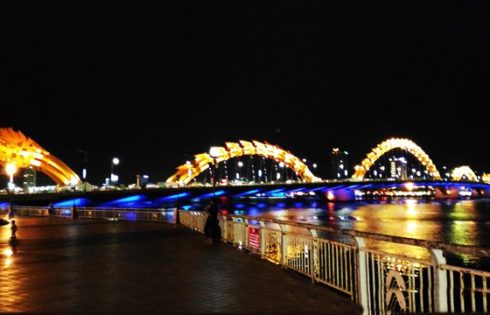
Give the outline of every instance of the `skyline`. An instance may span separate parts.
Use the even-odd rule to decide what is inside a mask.
[[[186,5],[182,3],[135,5],[128,1],[115,2],[102,0],[95,3],[75,1],[40,3],[23,3],[21,12],[26,17],[22,27],[13,32],[21,41],[8,46],[7,84],[0,95],[1,108],[0,126],[20,130],[81,173],[81,149],[89,153],[89,182],[100,183],[109,175],[112,156],[121,158],[122,182],[132,182],[137,173],[151,175],[151,180],[166,179],[180,165],[197,153],[206,152],[210,146],[221,145],[226,141],[250,140],[269,141],[297,155],[319,163],[319,176],[326,176],[330,150],[335,146],[350,152],[352,165],[360,162],[371,149],[386,138],[399,137],[411,139],[425,150],[437,165],[468,165],[479,171],[490,171],[485,147],[488,142],[488,118],[483,114],[490,101],[490,63],[488,5],[482,1],[467,3],[449,1],[444,4],[408,2],[386,4],[338,3],[287,1],[280,4],[261,1]]]
[[[276,145],[264,147],[269,142],[229,142],[218,147],[213,147],[208,151],[197,154],[183,165],[179,165],[179,171],[172,176],[171,182],[190,181],[201,173],[201,164],[206,163],[211,164],[213,157],[226,160],[238,159],[244,161],[241,154],[250,155],[250,150],[257,153],[252,154],[269,159],[273,156],[277,157],[276,172],[283,173],[278,167],[291,169],[302,177],[314,182],[322,179],[338,179],[351,177],[359,180],[366,176],[384,178],[393,177],[393,169],[398,161],[405,165],[396,171],[397,176],[403,176],[407,179],[424,178],[428,176],[436,179],[449,178],[449,174],[457,171],[459,175],[451,176],[461,176],[467,171],[477,180],[475,176],[485,175],[483,171],[470,168],[464,164],[449,168],[445,165],[436,166],[424,150],[410,139],[390,138],[380,143],[367,154],[366,159],[358,163],[350,164],[349,152],[341,150],[342,156],[338,156],[339,148],[334,148],[331,153],[328,165],[324,165],[324,169],[328,170],[328,176],[318,176],[318,163],[299,156]],[[76,176],[69,166],[65,166],[52,152],[47,156],[41,157],[46,151],[42,146],[20,132],[13,129],[0,129],[4,134],[0,139],[6,145],[4,154],[15,156],[15,147],[33,146],[31,150],[37,151],[40,157],[35,157],[35,161],[25,160],[21,157],[18,161],[12,160],[13,164],[6,164],[5,169],[10,168],[23,168],[27,165],[38,165],[39,170],[49,176],[59,184],[73,182]],[[114,174],[120,177],[119,167],[120,158],[115,156],[112,160],[110,174]],[[241,165],[229,164],[230,171],[241,173],[236,167],[246,166],[242,161]],[[83,181],[86,177],[88,164],[84,164],[83,170],[79,176]],[[385,167],[391,168],[391,176],[386,177]],[[137,175],[148,178],[148,173],[138,173]],[[82,151],[84,158],[88,160],[88,152]],[[192,165],[196,167],[188,170],[181,169]],[[164,182],[165,179],[157,179],[152,182]],[[288,158],[284,158],[287,153],[293,154]],[[121,184],[130,184],[114,179]],[[336,176],[331,173],[343,172]],[[17,174],[17,182],[19,177],[23,172]],[[262,176],[260,169],[258,176]],[[233,172],[231,179],[235,177]],[[272,173],[268,176],[272,179]],[[245,160],[247,165],[249,160]],[[410,177],[408,167],[411,172]],[[471,172],[476,171],[476,175]],[[385,173],[384,177],[380,173]],[[263,149],[259,149],[262,145]],[[375,172],[368,176],[373,171]]]

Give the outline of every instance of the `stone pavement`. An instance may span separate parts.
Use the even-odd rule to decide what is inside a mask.
[[[10,243],[10,226],[0,227],[0,312],[31,312],[80,313],[107,312],[140,313],[153,312],[196,313],[306,313],[341,314],[361,314],[360,308],[345,297],[324,286],[313,286],[309,279],[262,260],[257,256],[242,252],[223,242],[216,246],[205,244],[202,235],[182,227],[156,223],[134,223],[82,220],[74,221],[57,218],[16,218],[19,227],[17,243]]]

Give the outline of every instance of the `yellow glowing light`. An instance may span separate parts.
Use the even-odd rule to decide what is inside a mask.
[[[490,174],[488,174],[484,173],[482,177],[482,181],[488,184],[490,184]]]
[[[454,169],[451,174],[451,178],[456,181],[460,181],[464,180],[477,182],[478,180],[477,176],[472,169],[468,166],[461,166]]]
[[[15,164],[11,163],[7,163],[5,166],[5,171],[8,176],[13,176],[17,171],[18,170]]]
[[[13,256],[13,252],[12,249],[8,248],[4,250],[3,255],[7,257],[9,257]]]
[[[404,184],[404,187],[409,191],[413,191],[415,188],[416,187],[414,183],[410,182],[408,182]]]
[[[38,170],[44,173],[59,185],[68,185],[74,181],[80,182],[79,176],[64,163],[52,155],[33,140],[27,137],[21,131],[15,131],[11,128],[0,128],[0,166],[5,166],[5,173],[11,177],[18,169],[26,168],[30,166],[34,166]],[[12,173],[13,167],[8,165],[13,165],[17,168]]]
[[[356,168],[356,172],[353,176],[354,179],[362,180],[367,173],[377,160],[390,151],[394,149],[401,149],[406,151],[413,155],[419,162],[425,166],[427,170],[435,179],[440,180],[441,178],[440,174],[433,162],[425,152],[417,145],[412,141],[408,139],[391,138],[383,142],[373,149],[362,162],[360,166]]]
[[[417,221],[410,221],[407,223],[406,232],[409,236],[410,236],[417,234],[415,233],[417,229],[418,224]]]
[[[283,164],[294,171],[304,182],[317,182],[322,180],[315,176],[309,169],[305,163],[295,156],[279,147],[268,143],[264,143],[257,141],[239,141],[238,143],[234,142],[227,142],[224,147],[212,147],[208,153],[203,153],[195,155],[195,159],[191,163],[187,163],[178,167],[177,171],[174,175],[167,179],[167,183],[172,184],[180,184],[187,185],[195,178],[208,169],[213,164],[222,162],[233,158],[237,158],[243,156],[258,156],[267,158]]]

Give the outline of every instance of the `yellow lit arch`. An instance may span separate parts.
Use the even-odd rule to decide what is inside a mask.
[[[482,177],[482,181],[488,184],[490,184],[490,174],[484,173]]]
[[[388,152],[394,149],[402,149],[407,151],[413,155],[428,171],[430,175],[435,179],[440,180],[441,178],[440,174],[433,162],[429,157],[419,146],[409,139],[392,138],[383,142],[373,149],[362,162],[361,165],[356,166],[355,173],[353,176],[354,179],[362,180],[371,167],[373,166],[378,159]]]
[[[279,163],[282,162],[287,167],[291,169],[301,178],[306,182],[314,182],[322,180],[313,175],[307,166],[297,157],[277,146],[257,141],[239,141],[239,143],[231,142],[227,142],[224,147],[214,147],[217,152],[216,162],[219,163],[234,158],[245,156],[259,156],[274,160]],[[167,180],[167,183],[174,184],[187,185],[195,178],[208,169],[214,163],[214,159],[207,153],[203,153],[195,155],[195,160],[178,167],[176,173]]]
[[[472,169],[468,166],[462,166],[455,168],[451,173],[451,178],[456,181],[460,181],[465,180],[464,178],[469,181],[472,181],[477,182],[478,180],[477,176]]]
[[[58,185],[75,185],[79,183],[80,179],[77,174],[70,169],[67,165],[52,155],[33,140],[27,137],[21,131],[15,131],[11,128],[0,128],[0,165],[2,168],[14,168],[14,169],[31,167],[44,173],[48,176]]]

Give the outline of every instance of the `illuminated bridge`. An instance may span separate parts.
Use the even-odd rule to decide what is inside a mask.
[[[304,160],[278,146],[267,142],[249,141],[228,142],[223,146],[212,147],[208,153],[197,154],[194,159],[178,167],[176,173],[166,180],[166,188],[156,189],[98,191],[88,192],[77,191],[53,194],[16,195],[0,195],[0,202],[14,202],[31,203],[44,206],[51,203],[61,206],[75,205],[79,206],[90,205],[112,207],[125,207],[130,206],[152,208],[174,203],[205,200],[214,197],[237,199],[285,199],[310,198],[331,201],[350,201],[359,199],[400,197],[443,198],[485,197],[489,195],[490,185],[479,180],[476,174],[467,166],[455,168],[450,177],[443,180],[441,174],[426,152],[411,140],[392,138],[381,143],[371,151],[356,169],[352,178],[340,181],[324,180],[314,175]],[[80,184],[80,179],[67,165],[52,155],[31,139],[12,129],[0,129],[0,164],[11,178],[17,169],[31,167],[46,174],[59,186],[75,186]],[[417,163],[424,168],[423,176],[405,175],[396,180],[386,178],[386,174],[378,174],[376,166],[388,156],[397,152],[411,158],[413,163]]]
[[[490,197],[490,184],[467,182],[455,182],[431,181],[402,182],[384,181],[352,181],[348,182],[334,181],[314,183],[227,186],[209,187],[188,187],[155,189],[108,191],[53,193],[25,195],[21,194],[11,195],[0,195],[0,207],[10,201],[14,203],[25,205],[48,206],[51,202],[55,207],[88,206],[115,208],[159,208],[205,201],[214,197],[219,197],[225,201],[236,202],[240,200],[269,200],[274,199],[286,201],[291,200],[310,200],[330,202],[340,201],[339,202],[373,198],[408,198],[406,197],[445,199]]]
[[[77,185],[80,181],[79,176],[63,162],[51,154],[32,139],[27,137],[21,131],[15,131],[11,128],[0,128],[0,166],[10,178],[11,183],[13,178],[18,169],[24,169],[30,167],[45,174],[53,180],[58,186]]]

